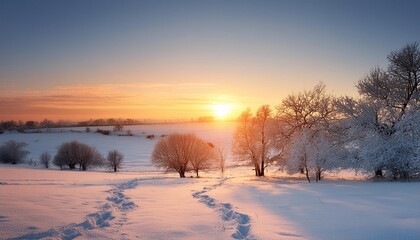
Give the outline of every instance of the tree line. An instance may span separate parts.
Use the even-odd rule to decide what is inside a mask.
[[[116,172],[122,167],[124,156],[122,153],[116,150],[109,151],[107,156],[103,157],[96,149],[95,147],[76,141],[70,141],[62,144],[57,147],[57,152],[54,158],[47,152],[42,153],[39,158],[39,163],[48,168],[52,164],[58,167],[62,170],[67,168],[70,169],[76,169],[77,166],[82,171],[97,167],[105,167],[115,172]],[[17,164],[24,163],[29,152],[24,149],[28,145],[24,142],[18,142],[13,140],[9,140],[2,145],[0,145],[0,162],[3,163]]]
[[[142,121],[131,119],[109,118],[107,119],[91,119],[86,121],[74,122],[66,121],[62,120],[54,121],[47,119],[40,121],[29,120],[27,121],[18,121],[12,120],[4,121],[0,121],[0,131],[6,131],[4,130],[13,131],[20,131],[22,132],[29,129],[44,129],[66,127],[80,127],[103,126],[115,126],[138,125],[145,123]]]

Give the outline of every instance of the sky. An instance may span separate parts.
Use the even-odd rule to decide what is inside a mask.
[[[420,1],[354,0],[319,1],[315,0],[266,1],[262,0],[162,1],[56,0],[0,0],[0,120],[41,120],[45,118],[56,120],[85,120],[93,118],[174,119],[196,119],[203,116],[233,118],[248,107],[254,110],[264,103],[275,107],[288,95],[310,89],[318,83],[323,82],[331,94],[357,96],[356,83],[374,67],[387,67],[387,55],[409,43],[420,41],[419,16]]]

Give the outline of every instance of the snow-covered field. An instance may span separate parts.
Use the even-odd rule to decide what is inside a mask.
[[[202,178],[179,179],[176,174],[164,174],[150,164],[149,157],[158,137],[150,141],[143,135],[152,134],[159,135],[174,132],[193,132],[207,140],[230,148],[234,125],[185,125],[161,125],[129,127],[137,137],[105,136],[94,133],[63,132],[30,134],[8,133],[0,134],[0,142],[12,139],[27,142],[31,157],[36,161],[42,151],[48,151],[55,155],[56,146],[66,141],[77,140],[93,145],[103,154],[112,149],[118,149],[126,155],[126,165],[122,172],[116,174],[99,169],[87,172],[51,169],[47,170],[38,167],[0,165],[0,239],[286,239],[420,239],[420,182],[377,182],[354,180],[339,180],[327,179],[320,183],[308,183],[303,179],[286,178],[272,169],[268,172],[271,177],[259,178],[253,177],[253,170],[246,168],[230,168],[223,177],[218,173],[203,173]]]
[[[51,129],[47,132],[44,128],[42,133],[28,133],[6,132],[0,135],[0,144],[11,139],[28,143],[27,150],[31,151],[29,152],[28,159],[38,160],[42,152],[47,151],[53,156],[57,153],[57,146],[65,142],[76,140],[95,147],[105,156],[109,151],[115,149],[123,153],[125,162],[123,171],[156,171],[150,162],[150,155],[155,144],[162,135],[167,135],[173,133],[194,133],[205,140],[225,149],[228,158],[230,159],[230,151],[232,138],[235,128],[235,123],[229,122],[216,122],[212,123],[191,123],[169,124],[142,125],[126,126],[122,133],[114,133],[110,136],[106,136],[95,132],[97,128],[112,131],[112,127],[90,127],[91,132],[87,133],[84,128],[73,128]],[[130,130],[134,136],[118,136],[118,134],[125,134],[127,130]],[[154,139],[148,139],[147,135],[154,135]]]

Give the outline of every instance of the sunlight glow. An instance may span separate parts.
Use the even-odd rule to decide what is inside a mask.
[[[217,103],[219,104],[215,104],[212,106],[213,112],[214,115],[217,120],[223,120],[227,118],[231,112],[232,110],[232,106],[229,104],[221,103]]]

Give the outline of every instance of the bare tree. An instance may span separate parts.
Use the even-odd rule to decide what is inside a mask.
[[[49,168],[51,157],[51,155],[47,152],[43,152],[40,156],[40,163],[42,164],[47,168]]]
[[[289,127],[289,131],[288,136],[290,136],[296,132],[304,128],[314,129],[327,126],[331,118],[334,111],[333,103],[333,98],[326,93],[325,84],[321,83],[312,88],[312,90],[290,95],[283,100],[281,105],[277,107],[277,114]]]
[[[107,164],[108,168],[112,169],[115,173],[116,172],[120,169],[123,162],[124,156],[123,154],[116,150],[114,150],[109,152],[106,161],[107,159]]]
[[[248,162],[254,167],[256,177],[257,176],[265,176],[265,170],[269,163],[276,159],[272,156],[270,156],[270,151],[274,146],[273,132],[272,131],[273,120],[270,107],[267,105],[262,105],[257,111],[256,116],[253,116],[249,108],[241,114],[234,138],[233,147],[233,154],[240,160]]]
[[[195,171],[198,177],[198,171],[201,170],[207,169],[210,165],[211,160],[215,159],[213,154],[211,154],[212,150],[211,146],[209,144],[192,134],[172,134],[159,139],[154,148],[152,155],[152,162],[155,166],[166,169],[168,171],[174,171],[178,172],[181,178],[185,178],[185,172],[191,169]]]
[[[261,154],[260,159],[260,175],[258,176],[264,176],[265,168],[266,168],[269,161],[268,156],[268,154],[269,146],[268,146],[270,139],[268,135],[269,133],[267,132],[268,128],[269,121],[271,120],[271,110],[269,106],[270,105],[262,105],[257,111],[256,115],[256,119],[258,127],[259,132],[258,132],[261,149],[260,154]]]
[[[257,142],[257,136],[256,125],[255,120],[249,108],[241,114],[239,118],[238,124],[235,132],[232,149],[233,154],[238,160],[247,162],[254,167],[256,177],[260,175],[260,170],[258,162],[259,154],[259,150]]]
[[[18,142],[13,140],[9,140],[2,145],[0,147],[0,162],[5,163],[17,164],[20,163],[24,162],[25,159],[29,152],[23,149],[27,146],[27,143],[23,142]]]
[[[79,155],[78,156],[79,170],[81,170],[86,171],[88,168],[93,167],[100,167],[104,165],[104,159],[102,155],[93,147],[82,143],[80,143],[79,148],[79,152],[75,154]]]
[[[209,143],[207,143],[197,137],[194,138],[196,139],[191,139],[191,141],[194,141],[194,146],[191,150],[191,158],[190,160],[191,168],[196,174],[197,179],[199,176],[199,171],[212,169],[213,168],[217,167],[217,158],[216,151],[213,144]]]
[[[54,159],[54,164],[58,166],[62,169],[64,165],[68,165],[70,169],[75,169],[76,165],[79,164],[79,170],[85,171],[88,167],[103,166],[103,158],[99,152],[95,148],[77,141],[72,141],[70,142],[64,143],[58,147],[58,151]]]
[[[224,148],[220,147],[217,147],[218,160],[219,166],[222,174],[223,176],[226,168],[226,154]]]

